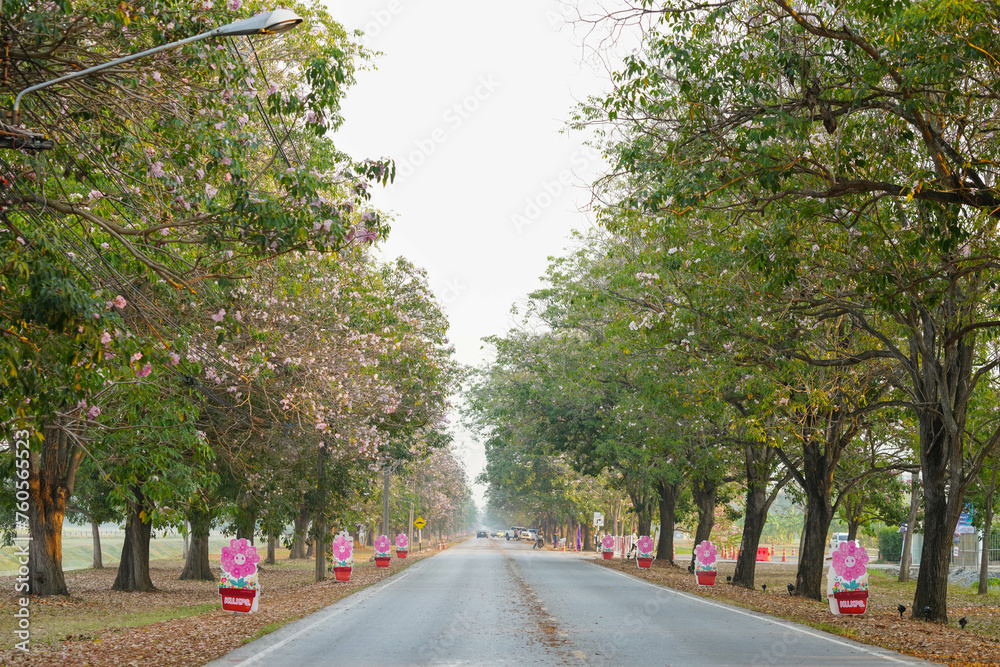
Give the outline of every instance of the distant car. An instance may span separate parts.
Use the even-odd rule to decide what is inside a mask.
[[[477,531],[477,538],[486,538],[490,537],[488,532],[484,530],[479,530],[481,531]]]
[[[848,533],[841,533],[835,532],[832,536],[830,542],[830,546],[831,550],[837,550],[840,544],[848,541]]]
[[[500,530],[496,530],[498,531],[495,531],[494,536],[499,537],[504,537],[505,535],[505,531]]]
[[[534,541],[534,537],[529,530],[522,530],[519,535],[519,539],[524,540]]]

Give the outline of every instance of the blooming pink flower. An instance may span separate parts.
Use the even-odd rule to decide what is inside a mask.
[[[353,547],[350,541],[342,535],[334,539],[332,545],[333,555],[335,559],[342,562],[350,560],[352,556]]]
[[[614,537],[611,535],[605,535],[603,539],[602,538],[602,543],[603,549],[609,551],[614,549]]]
[[[141,352],[135,352],[131,357],[130,361],[133,363],[138,361],[142,359],[143,356]]]
[[[220,309],[217,313],[212,315],[211,319],[216,322],[222,322],[226,314],[225,309]]]
[[[105,330],[100,337],[100,341],[103,345],[107,345],[111,342],[112,338],[110,334]]]
[[[406,550],[408,546],[408,539],[405,533],[400,533],[397,537],[395,541],[398,550]]]
[[[705,540],[696,546],[696,554],[698,562],[704,565],[709,565],[716,562],[717,553],[718,553],[717,549],[709,540]]]
[[[137,377],[146,377],[151,374],[151,365],[147,363],[137,373]]]
[[[838,549],[832,552],[832,566],[836,574],[844,580],[857,580],[866,574],[866,565],[869,559],[867,551],[854,541],[850,541],[840,544]]]
[[[228,9],[231,11],[235,11],[239,9],[242,5],[242,0],[229,0],[228,5]]]
[[[255,546],[251,545],[243,538],[237,539],[233,538],[229,547],[221,547],[221,564],[224,570],[233,578],[243,578],[253,575],[256,571],[256,565],[260,559]]]
[[[173,366],[177,365],[179,363],[180,357],[177,353],[172,352],[169,356],[170,358],[170,365]]]
[[[98,406],[92,406],[87,413],[87,418],[92,420],[96,419],[100,415],[101,411]]]
[[[653,547],[653,541],[651,537],[647,536],[640,536],[637,541],[637,548],[640,553],[652,553]]]
[[[120,309],[124,309],[127,305],[126,299],[121,295],[117,295],[112,302],[114,306]]]
[[[150,174],[155,177],[165,177],[166,175],[163,165],[162,161],[156,161],[150,169]]]
[[[384,535],[377,537],[374,543],[375,551],[378,553],[386,553],[390,551],[391,543],[388,537]]]

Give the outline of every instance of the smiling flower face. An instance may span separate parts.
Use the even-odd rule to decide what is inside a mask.
[[[375,552],[381,554],[388,553],[390,549],[391,544],[389,538],[383,535],[377,538],[374,542]]]
[[[637,548],[639,553],[647,554],[652,553],[653,547],[653,541],[651,537],[647,536],[640,536],[637,541]]]
[[[221,564],[224,570],[232,577],[236,579],[248,577],[256,572],[256,565],[261,557],[257,554],[255,546],[249,544],[246,539],[232,539],[229,547],[221,547]]]
[[[332,544],[333,555],[336,560],[341,562],[345,562],[352,559],[353,546],[347,538],[341,535],[336,538]]]
[[[866,574],[866,565],[869,559],[867,552],[854,541],[839,544],[839,549],[832,552],[832,566],[835,572],[842,580],[858,580]]]
[[[406,550],[408,546],[408,539],[406,534],[400,533],[397,537],[395,542],[398,550]]]
[[[709,540],[705,540],[696,547],[695,551],[698,563],[706,566],[716,562],[717,553],[717,549]]]
[[[614,537],[611,535],[605,535],[602,541],[602,546],[605,551],[610,551],[614,550]]]

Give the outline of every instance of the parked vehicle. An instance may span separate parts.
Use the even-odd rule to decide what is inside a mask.
[[[832,536],[830,542],[830,546],[831,550],[837,550],[840,544],[848,541],[848,533],[839,532],[835,532]]]
[[[478,531],[477,532],[477,538],[487,538],[489,537],[489,533],[485,530],[480,530]]]

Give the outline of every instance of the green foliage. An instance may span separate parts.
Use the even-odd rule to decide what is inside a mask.
[[[882,560],[892,562],[900,562],[904,538],[904,534],[897,530],[886,528],[878,532],[878,545]]]

